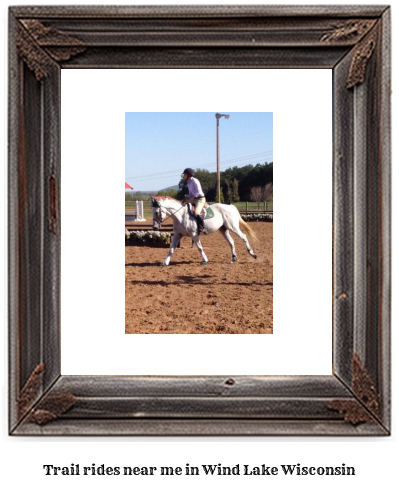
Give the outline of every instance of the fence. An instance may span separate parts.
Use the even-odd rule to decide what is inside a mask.
[[[238,202],[234,204],[238,209],[241,213],[248,213],[246,214],[264,212],[273,213],[273,201],[269,202],[259,202],[261,203],[253,202]],[[151,201],[143,201],[143,214],[140,215],[147,220],[152,218]],[[135,201],[125,201],[125,211],[130,213],[136,210],[135,205]]]
[[[243,202],[235,203],[235,205],[241,213],[250,213],[269,212],[273,212],[273,201],[269,201],[271,202]]]

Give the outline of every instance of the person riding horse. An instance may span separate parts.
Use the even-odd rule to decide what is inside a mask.
[[[198,233],[206,233],[204,225],[204,221],[201,215],[201,212],[205,204],[206,200],[199,180],[194,177],[195,171],[190,168],[186,168],[183,172],[183,177],[187,184],[189,192],[188,196],[183,199],[183,203],[191,202],[192,201],[194,205],[193,213],[198,225]]]

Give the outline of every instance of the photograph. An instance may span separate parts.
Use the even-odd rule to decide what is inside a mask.
[[[155,113],[146,113],[126,113],[125,190],[125,321],[127,334],[273,334],[273,113]]]

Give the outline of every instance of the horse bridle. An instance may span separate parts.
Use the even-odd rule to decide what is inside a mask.
[[[152,199],[152,206],[155,208],[159,208],[162,212],[162,207],[160,203],[154,198],[150,198]],[[162,216],[161,219],[160,224],[161,224],[168,218],[173,216],[174,215],[184,207],[184,205],[182,205],[181,208],[177,209],[175,212],[168,216],[166,216],[166,218],[162,220]]]

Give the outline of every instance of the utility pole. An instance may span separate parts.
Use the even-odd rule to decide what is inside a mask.
[[[220,156],[219,135],[219,121],[223,116],[227,119],[231,116],[227,114],[221,114],[217,113],[215,114],[216,120],[216,134],[217,132],[216,138],[217,144],[216,142],[217,150],[217,177],[216,196],[216,200],[219,204],[220,202]]]

